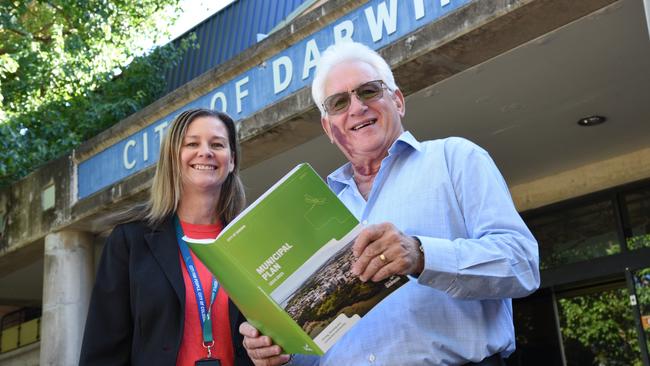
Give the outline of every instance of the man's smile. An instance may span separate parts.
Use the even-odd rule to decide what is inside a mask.
[[[352,127],[350,130],[355,131],[357,131],[368,126],[373,125],[377,122],[377,119],[369,119],[371,120],[364,121]]]

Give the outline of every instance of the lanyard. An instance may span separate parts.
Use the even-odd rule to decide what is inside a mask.
[[[210,314],[210,310],[211,306],[214,301],[218,291],[219,285],[213,275],[212,280],[212,287],[210,303],[206,305],[202,286],[189,248],[184,240],[182,239],[184,235],[180,221],[176,215],[174,219],[176,227],[177,241],[184,261],[193,286],[199,312],[199,321],[202,326],[203,340],[203,345],[208,349],[208,357],[211,357],[211,349],[214,343],[212,332],[212,324]]]

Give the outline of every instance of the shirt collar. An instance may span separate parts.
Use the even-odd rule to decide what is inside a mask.
[[[339,194],[342,190],[348,186],[354,185],[353,174],[351,163],[348,162],[327,176],[327,182],[328,184],[336,194]],[[409,148],[417,151],[421,151],[421,143],[408,131],[404,131],[391,146],[388,150],[388,156],[396,155],[401,153],[405,150]]]

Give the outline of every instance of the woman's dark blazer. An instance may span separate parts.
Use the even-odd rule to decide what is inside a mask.
[[[183,334],[185,291],[174,224],[171,217],[153,229],[142,222],[134,222],[118,225],[107,239],[97,273],[95,285],[92,294],[80,358],[80,365],[175,365]],[[236,365],[252,365],[242,345],[242,338],[238,331],[239,325],[244,319],[236,307],[229,301],[230,324]]]

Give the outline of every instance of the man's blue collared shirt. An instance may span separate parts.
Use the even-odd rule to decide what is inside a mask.
[[[508,356],[515,348],[511,298],[526,296],[539,286],[538,252],[537,243],[515,209],[505,182],[491,158],[483,149],[465,139],[456,137],[419,143],[409,132],[404,132],[389,150],[389,154],[383,161],[366,201],[357,189],[349,162],[328,176],[328,184],[359,220],[372,224],[390,222],[407,235],[417,236],[422,243],[425,255],[425,270],[384,300],[363,318],[321,358],[297,355],[292,364],[349,365],[460,365],[469,362],[477,362],[495,353]]]

